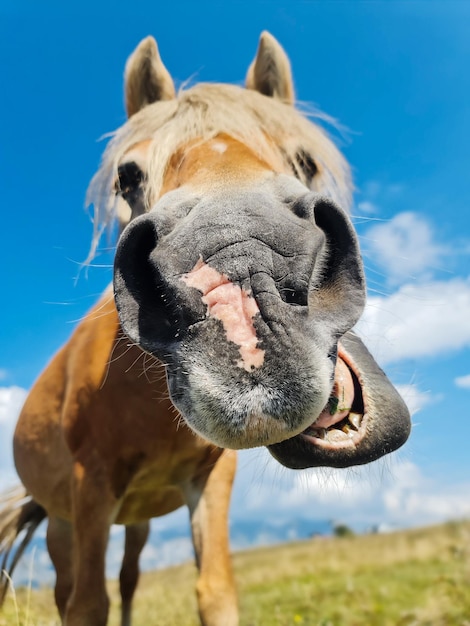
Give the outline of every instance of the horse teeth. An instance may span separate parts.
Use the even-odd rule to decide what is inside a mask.
[[[361,423],[363,415],[356,413],[349,413],[348,418],[352,425],[356,430],[359,430]]]
[[[350,436],[338,429],[334,428],[330,430],[329,429],[327,440],[333,443],[347,440]]]

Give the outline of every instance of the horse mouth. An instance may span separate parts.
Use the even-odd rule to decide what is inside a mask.
[[[335,372],[335,380],[329,400],[319,417],[299,435],[308,444],[328,450],[343,448],[355,448],[366,435],[367,427],[367,405],[362,386],[360,376],[353,363],[339,347],[338,357]]]

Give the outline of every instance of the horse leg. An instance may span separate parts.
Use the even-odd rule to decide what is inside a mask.
[[[117,512],[118,501],[113,494],[105,469],[97,454],[93,452],[87,456],[85,463],[75,462],[72,486],[73,542],[73,573],[74,583],[72,593],[67,605],[65,621],[66,626],[106,626],[109,607],[109,601],[106,589],[105,570],[105,559],[110,527]]]
[[[198,473],[184,489],[188,506],[190,510],[192,533],[196,559],[199,575],[196,587],[200,619],[203,626],[237,626],[238,622],[237,598],[229,551],[228,514],[231,491],[236,465],[236,453],[232,451],[224,451],[215,462],[206,463],[203,473]]]
[[[56,572],[55,599],[58,611],[62,621],[64,621],[67,602],[72,591],[73,581],[72,552],[72,526],[70,522],[56,517],[50,517],[48,521],[47,534],[47,545],[48,551]]]
[[[130,525],[126,526],[125,535],[125,546],[123,560],[120,575],[121,613],[121,626],[131,626],[131,614],[132,602],[135,590],[137,586],[139,575],[139,557],[148,537],[150,528],[149,522],[142,522],[144,523]]]

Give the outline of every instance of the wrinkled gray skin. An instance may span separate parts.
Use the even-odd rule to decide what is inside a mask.
[[[355,233],[346,214],[331,201],[310,191],[287,176],[277,176],[257,191],[239,191],[206,198],[194,197],[184,188],[165,194],[150,212],[131,221],[120,238],[115,261],[115,298],[122,325],[132,340],[166,364],[171,399],[192,429],[217,445],[234,449],[265,445],[282,464],[296,468],[321,465],[343,466],[369,462],[399,447],[409,435],[409,415],[403,401],[357,337],[346,334],[357,321],[363,309],[365,297],[363,269]],[[238,346],[228,341],[221,321],[208,316],[199,290],[186,284],[182,277],[193,269],[200,259],[254,296],[260,312],[253,318],[259,347],[265,351],[264,364],[249,371],[237,365],[240,357]],[[301,433],[316,420],[328,401],[332,389],[338,341],[342,337],[362,385],[357,404],[366,401],[367,422],[361,442],[351,447],[313,445]]]

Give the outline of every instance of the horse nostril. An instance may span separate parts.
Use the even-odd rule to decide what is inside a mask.
[[[308,295],[306,290],[301,290],[290,288],[283,288],[280,293],[282,300],[286,303],[295,306],[306,306],[308,303]]]
[[[118,244],[115,260],[114,287],[116,304],[124,331],[133,341],[137,342],[148,351],[157,354],[161,347],[165,348],[177,338],[180,323],[177,309],[173,306],[171,289],[152,257],[158,243],[158,235],[153,219],[147,215],[136,218],[124,231]]]

